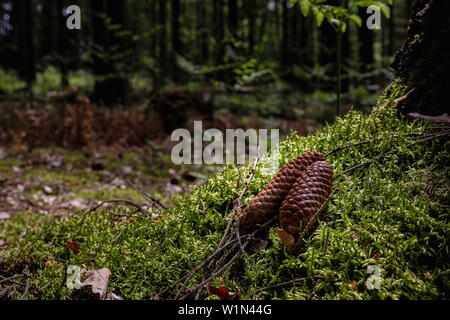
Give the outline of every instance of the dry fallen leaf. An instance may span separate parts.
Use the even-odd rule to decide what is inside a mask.
[[[46,261],[45,264],[45,268],[46,268],[53,265],[57,264],[57,262],[53,260],[50,259]]]
[[[282,241],[285,247],[290,248],[294,245],[294,236],[285,230],[280,228],[275,227],[274,229]]]
[[[81,284],[82,287],[90,285],[92,288],[92,292],[96,295],[98,299],[103,300],[107,297],[106,292],[107,294],[107,289],[109,281],[109,278],[111,274],[110,270],[107,268],[101,268],[103,269],[86,270],[86,278]]]
[[[376,255],[373,256],[373,259],[377,259],[381,258],[381,254],[378,252],[374,254]]]
[[[47,186],[43,186],[43,189],[45,193],[51,195],[49,194],[53,194],[53,189],[51,187]]]
[[[8,247],[8,244],[5,240],[1,239],[0,240],[0,249],[3,249]]]
[[[71,250],[74,254],[78,254],[79,252],[80,244],[78,242],[74,241],[68,241],[66,244],[67,249]]]
[[[239,299],[239,293],[231,292],[228,291],[226,287],[221,287],[207,286],[208,295],[216,295],[222,300],[235,300]]]
[[[123,300],[125,299],[120,296],[113,293],[108,293],[105,298],[104,300]]]
[[[0,221],[3,220],[10,218],[10,214],[6,212],[0,212]]]

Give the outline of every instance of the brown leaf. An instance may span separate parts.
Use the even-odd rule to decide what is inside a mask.
[[[0,221],[3,220],[8,219],[10,218],[10,214],[7,212],[0,212]]]
[[[274,228],[275,231],[278,235],[286,248],[291,248],[294,244],[294,236],[285,230],[280,228],[276,228],[278,227]]]
[[[66,244],[67,249],[68,249],[74,253],[74,254],[78,254],[79,252],[80,244],[78,242],[74,241],[68,241]]]
[[[55,264],[57,264],[57,262],[53,260],[50,259],[46,261],[45,264],[45,268],[46,268]]]
[[[239,293],[231,292],[230,293],[226,287],[219,287],[209,286],[207,287],[208,295],[216,295],[222,300],[235,300],[239,299]]]
[[[96,295],[98,299],[103,300],[107,297],[106,292],[107,294],[107,289],[109,281],[109,278],[111,274],[110,270],[107,268],[101,268],[103,269],[86,270],[86,278],[81,284],[82,287],[90,285],[92,288],[92,292]]]
[[[120,296],[113,293],[108,293],[105,298],[104,300],[123,300],[125,299]]]
[[[356,290],[357,288],[357,281],[353,280],[351,283],[351,286],[353,290]]]

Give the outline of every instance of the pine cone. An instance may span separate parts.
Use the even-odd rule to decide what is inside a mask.
[[[317,161],[306,169],[294,184],[288,195],[280,208],[280,226],[285,230],[294,235],[298,234],[299,230],[305,228],[313,216],[327,199],[331,191],[333,176],[333,172],[330,164],[324,161]]]
[[[248,205],[242,213],[240,224],[240,233],[245,234],[249,233],[255,229],[257,225],[265,222],[270,219],[273,215],[277,213],[292,187],[301,174],[311,165],[317,161],[323,161],[324,157],[322,154],[316,151],[304,152],[296,158],[292,160],[282,167],[277,174],[263,190],[254,198],[250,201]]]

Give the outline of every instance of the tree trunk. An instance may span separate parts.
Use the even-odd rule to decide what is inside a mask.
[[[18,64],[19,75],[26,80],[29,90],[31,90],[32,83],[34,82],[36,75],[35,59],[34,55],[33,32],[32,8],[31,1],[27,0],[17,0],[13,2],[13,9],[15,18],[14,20],[16,31],[18,52],[19,60],[18,58],[19,66]]]
[[[256,4],[254,0],[248,0],[246,1],[247,5],[248,23],[249,24],[248,31],[248,43],[249,49],[248,51],[251,56],[254,53],[255,37],[255,20],[256,20],[255,16],[256,8]]]
[[[289,22],[288,1],[290,0],[282,0],[282,21],[283,25],[282,32],[283,30],[282,41],[281,60],[281,64],[284,70],[287,68],[289,63]]]
[[[239,15],[238,10],[238,4],[237,0],[229,0],[228,3],[228,21],[229,29],[231,36],[235,39],[239,38],[238,37],[237,32],[239,27],[238,22]]]
[[[180,69],[179,71],[177,67],[176,56],[178,55],[182,55],[182,43],[180,37],[180,0],[172,0],[171,4],[172,24],[171,30],[172,32],[172,55],[171,53],[172,59],[172,76],[174,81],[177,82],[179,79],[179,75]]]
[[[214,0],[213,9],[213,25],[214,33],[216,44],[216,65],[222,65],[224,61],[224,13],[223,6],[224,8],[224,0]],[[218,71],[216,76],[219,81],[224,80],[224,71]]]
[[[450,1],[442,0],[416,0],[413,5],[412,13],[407,32],[407,39],[401,49],[397,52],[393,66],[395,70],[395,78],[393,83],[386,91],[386,95],[394,99],[401,95],[414,89],[398,106],[402,112],[407,113],[414,111],[429,115],[435,115],[447,112],[450,99],[450,40],[450,14]],[[399,86],[403,90],[396,90]]]
[[[205,18],[207,15],[207,11],[206,2],[198,1],[196,5],[197,7],[197,36],[196,43],[199,43],[201,47],[198,52],[197,64],[208,64],[209,58],[209,46],[208,29]]]
[[[128,78],[123,74],[123,70],[118,70],[116,65],[117,61],[113,58],[118,52],[123,53],[126,49],[126,43],[124,38],[117,35],[109,29],[104,18],[105,13],[111,20],[111,24],[116,25],[120,25],[120,30],[123,30],[125,26],[125,0],[118,0],[113,3],[101,1],[92,1],[94,42],[101,50],[94,55],[94,62],[93,69],[96,79],[93,97],[94,101],[100,101],[109,106],[116,104],[125,104],[128,88]]]
[[[161,83],[157,85],[158,88],[164,84],[164,79],[167,75],[166,60],[167,49],[166,45],[167,39],[167,27],[166,23],[167,7],[167,0],[160,0],[159,3],[159,27],[158,25],[159,30],[158,34],[159,42],[159,61],[160,75],[159,79]]]
[[[369,16],[366,12],[366,7],[361,7],[363,8],[359,8],[359,15],[362,19],[363,23],[362,27],[358,28],[360,47],[359,53],[360,57],[360,71],[364,73],[370,72],[373,68],[374,58],[374,40],[373,31],[367,28],[365,24]]]
[[[156,10],[156,0],[151,0],[149,6],[150,26],[151,31],[150,42],[150,56],[154,58],[156,57],[156,49],[157,45],[156,40],[157,17]]]

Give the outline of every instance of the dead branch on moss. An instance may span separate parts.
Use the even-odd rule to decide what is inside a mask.
[[[136,188],[132,183],[125,179],[124,181],[136,192],[140,195],[146,200],[156,204],[162,208],[163,210],[167,209],[159,200],[152,196]]]
[[[322,279],[325,277],[321,275],[316,275],[311,278],[303,277],[301,278],[297,278],[289,281],[279,283],[272,285],[267,286],[256,290],[251,293],[256,294],[257,294],[263,291],[268,291],[266,290],[274,289],[291,285],[294,285],[302,282],[309,279]]]
[[[413,133],[409,133],[398,135],[390,135],[386,137],[382,138],[369,137],[369,139],[364,141],[355,142],[346,144],[346,145],[339,146],[324,154],[324,157],[326,157],[342,150],[356,146],[369,144],[373,142],[385,141],[391,139],[396,139],[404,137],[428,137],[433,136],[436,134],[431,134],[412,132]]]
[[[133,201],[126,199],[113,199],[111,200],[104,200],[102,201],[98,204],[88,209],[87,208],[87,212],[93,212],[100,208],[102,206],[107,203],[122,203],[130,205],[134,207],[145,216],[148,217],[148,215],[142,208],[139,204]]]
[[[201,282],[201,283],[194,286],[187,290],[187,292],[184,296],[179,299],[183,300],[186,299],[199,289],[201,290],[208,283],[214,278],[219,276],[235,262],[239,258],[243,251],[239,250],[222,266],[219,265],[213,273],[206,279]],[[246,238],[245,243],[241,246],[245,249],[249,245],[251,241],[255,236],[258,233],[270,225],[277,221],[279,215],[277,215],[259,227],[259,228],[249,235],[242,236],[241,238]],[[233,249],[237,249],[237,244]],[[225,262],[226,258],[221,261]]]
[[[336,178],[342,175],[346,174],[355,170],[359,168],[367,166],[389,155],[399,151],[400,149],[401,148],[396,148],[392,150],[384,153],[376,157],[375,158],[354,166],[348,169],[347,169],[340,174],[336,176]],[[410,143],[404,146],[404,148],[409,148],[415,145],[426,142],[432,140],[438,139],[438,138],[450,135],[450,130],[448,130],[443,132],[426,136],[426,138]]]

